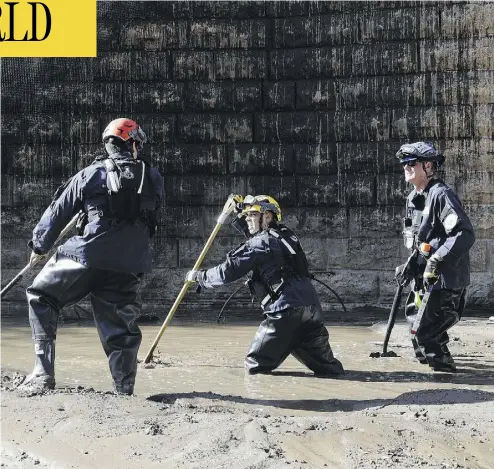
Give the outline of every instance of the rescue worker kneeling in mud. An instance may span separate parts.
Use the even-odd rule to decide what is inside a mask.
[[[212,288],[232,282],[250,273],[249,284],[252,292],[261,303],[264,319],[261,323],[251,344],[245,359],[245,366],[250,374],[268,373],[280,366],[290,353],[318,376],[335,376],[344,373],[343,366],[333,355],[328,339],[328,332],[323,322],[321,306],[316,292],[311,282],[306,257],[298,240],[293,231],[281,224],[281,210],[276,200],[269,196],[247,196],[243,202],[236,205],[239,216],[236,220],[237,228],[250,238],[239,247],[228,253],[225,262],[208,270],[188,271],[187,280],[197,282],[201,287]]]
[[[60,311],[63,307],[75,304],[89,294],[100,339],[107,357],[116,392],[120,394],[132,394],[137,370],[137,355],[141,340],[141,332],[136,322],[141,310],[139,295],[143,274],[151,271],[150,238],[156,229],[156,215],[163,198],[163,181],[159,172],[140,154],[147,136],[134,120],[120,118],[109,123],[102,136],[107,155],[99,157],[90,165],[83,169],[61,186],[35,228],[29,245],[32,250],[31,262],[47,255],[62,230],[77,212],[81,212],[79,235],[69,238],[55,253],[27,289],[30,322],[35,348],[35,364],[33,372],[20,383],[20,389],[38,392],[55,387],[55,342]]]

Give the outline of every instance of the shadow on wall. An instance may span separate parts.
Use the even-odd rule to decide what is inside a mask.
[[[147,400],[161,403],[174,404],[177,399],[191,399],[198,398],[216,400],[258,406],[269,406],[286,409],[326,412],[335,412],[342,411],[347,412],[358,411],[373,408],[381,408],[391,405],[434,405],[457,404],[470,404],[479,402],[494,401],[494,393],[479,390],[457,389],[442,389],[440,390],[431,390],[415,391],[404,393],[393,399],[345,400],[338,399],[318,400],[274,400],[250,398],[239,396],[225,395],[209,392],[199,392],[168,394],[159,394],[148,397]]]

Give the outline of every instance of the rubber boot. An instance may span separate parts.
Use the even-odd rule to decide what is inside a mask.
[[[121,384],[117,385],[115,382],[115,392],[120,395],[133,395],[134,389],[134,385],[132,384]]]
[[[35,354],[35,363],[33,371],[28,375],[25,378],[18,387],[18,389],[35,393],[41,393],[46,390],[51,390],[55,388],[55,376],[54,372],[55,350],[55,341],[47,340],[34,340]]]
[[[456,373],[457,371],[456,365],[453,358],[450,354],[444,354],[446,355],[432,357],[429,361],[429,365],[434,371],[445,372]]]
[[[335,378],[341,375],[345,374],[343,366],[339,360],[333,357],[331,364],[325,364],[324,366],[318,367],[313,368],[314,373],[315,377],[322,378]]]

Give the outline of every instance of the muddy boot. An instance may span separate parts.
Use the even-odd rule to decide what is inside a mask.
[[[322,378],[336,378],[341,375],[345,373],[343,366],[340,361],[335,358],[334,357],[331,364],[326,364],[320,367],[312,367],[315,377]]]
[[[134,385],[132,384],[118,384],[114,383],[115,391],[117,394],[122,395],[133,395],[134,389]]]
[[[450,354],[448,355],[438,356],[434,356],[429,362],[430,367],[435,371],[445,372],[456,373],[457,369],[453,358]]]
[[[34,344],[35,348],[35,365],[31,374],[27,375],[23,381],[18,386],[18,390],[27,391],[34,393],[41,393],[47,390],[51,390],[55,388],[54,364],[55,356],[55,341],[45,340],[35,340]]]
[[[420,364],[424,364],[425,365],[429,363],[426,357],[421,354],[417,354],[416,352],[415,356],[419,362]]]

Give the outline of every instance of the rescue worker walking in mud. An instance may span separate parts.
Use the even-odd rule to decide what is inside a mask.
[[[47,254],[61,231],[74,215],[82,211],[77,235],[67,240],[50,259],[27,289],[30,322],[35,349],[35,364],[33,372],[24,379],[18,388],[38,392],[55,387],[55,344],[58,320],[61,308],[77,303],[90,293],[94,317],[100,339],[107,357],[116,393],[133,395],[137,366],[137,355],[141,340],[141,331],[135,322],[141,311],[139,292],[143,274],[151,271],[151,258],[149,242],[156,229],[156,216],[164,194],[163,181],[159,171],[140,155],[147,136],[134,120],[119,118],[109,123],[103,133],[103,141],[107,155],[98,158],[90,165],[79,172],[60,187],[35,228],[29,245],[32,250],[31,263]]]
[[[402,145],[396,155],[404,169],[405,180],[413,185],[415,189],[407,196],[404,223],[404,239],[406,247],[412,252],[416,253],[408,267],[404,265],[397,267],[396,274],[398,281],[413,280],[413,288],[409,296],[406,307],[406,318],[410,325],[414,324],[424,292],[433,286],[421,319],[412,341],[416,357],[423,364],[428,364],[434,371],[455,372],[456,366],[447,345],[449,340],[447,331],[460,320],[465,306],[466,288],[470,282],[470,268],[469,251],[475,240],[474,229],[457,196],[449,186],[436,176],[436,172],[444,162],[445,157],[430,144],[422,142]],[[420,249],[424,242],[427,246],[428,252]]]
[[[247,196],[243,202],[237,205],[239,214],[237,221],[238,228],[243,231],[242,224],[248,229],[249,239],[239,247],[229,252],[224,263],[206,270],[188,271],[187,280],[198,282],[201,287],[212,288],[232,282],[250,273],[250,277],[248,281],[251,291],[260,302],[264,317],[251,343],[244,363],[249,374],[268,373],[277,369],[290,353],[318,376],[336,376],[344,372],[342,364],[334,357],[328,339],[328,332],[323,322],[320,302],[311,281],[306,258],[300,243],[292,230],[281,224],[281,210],[276,200],[269,196]]]

